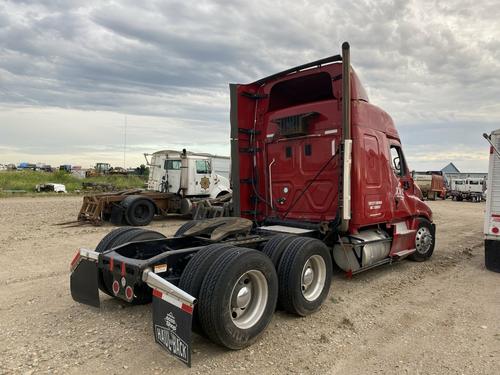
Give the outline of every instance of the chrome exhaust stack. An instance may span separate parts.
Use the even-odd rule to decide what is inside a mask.
[[[343,174],[342,179],[341,223],[340,226],[340,231],[347,231],[349,226],[349,222],[351,218],[351,176],[352,154],[351,123],[351,88],[350,65],[350,47],[348,42],[344,42],[342,45],[342,127],[343,160],[342,169]]]

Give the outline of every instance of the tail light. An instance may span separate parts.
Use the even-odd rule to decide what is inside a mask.
[[[119,282],[116,280],[114,280],[112,284],[112,290],[115,295],[118,295],[120,288]]]
[[[78,264],[80,260],[80,250],[78,249],[72,259],[70,263],[70,271],[73,271],[76,267]]]
[[[128,286],[125,289],[125,296],[128,301],[131,301],[133,298],[133,291],[132,287]]]

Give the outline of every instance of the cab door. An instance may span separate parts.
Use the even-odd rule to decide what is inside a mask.
[[[178,193],[180,188],[181,166],[181,159],[169,159],[167,158],[164,163],[165,174],[164,177],[165,181],[164,182],[165,190],[161,191],[166,191],[172,193]]]
[[[389,145],[389,155],[390,169],[393,171],[390,173],[391,185],[391,190],[389,199],[392,203],[393,221],[399,221],[408,217],[411,216],[412,208],[411,206],[413,201],[409,196],[414,194],[414,183],[405,161],[400,143],[394,140],[390,140]]]
[[[209,159],[195,159],[194,162],[194,181],[195,191],[194,195],[199,195],[203,196],[205,195],[209,195],[212,187],[213,182],[211,177],[212,173],[212,167]]]

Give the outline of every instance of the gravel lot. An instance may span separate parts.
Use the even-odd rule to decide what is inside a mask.
[[[335,275],[329,297],[320,311],[305,319],[277,312],[269,328],[255,345],[240,351],[227,351],[198,336],[194,338],[193,368],[189,370],[155,344],[152,335],[150,306],[129,307],[102,295],[102,308],[96,309],[75,303],[69,293],[69,261],[79,246],[93,248],[112,226],[63,228],[53,224],[74,219],[81,204],[81,197],[27,197],[0,199],[0,369],[0,373],[171,373],[217,374],[225,373],[402,374],[496,374],[500,368],[500,274],[485,271],[482,240],[483,204],[446,201],[430,202],[437,225],[437,244],[433,258],[425,263],[402,262],[365,272],[348,281],[340,272]],[[175,219],[155,221],[150,227],[170,236],[183,221]]]

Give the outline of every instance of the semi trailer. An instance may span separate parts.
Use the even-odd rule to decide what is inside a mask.
[[[77,222],[101,225],[105,220],[117,225],[124,223],[135,226],[141,226],[148,225],[153,219],[155,215],[164,216],[174,213],[191,215],[195,218],[202,218],[229,215],[231,192],[229,180],[225,177],[217,173],[213,166],[215,158],[219,163],[223,158],[207,154],[194,153],[186,151],[165,150],[153,154],[150,161],[145,154],[150,171],[147,189],[131,189],[107,193],[91,194],[84,196],[82,206],[77,217]]]
[[[483,132],[483,136],[490,144],[489,168],[488,172],[486,204],[484,224],[485,265],[486,268],[495,272],[500,272],[500,182],[500,129],[492,131],[489,135]]]
[[[234,216],[187,222],[169,239],[160,233],[137,228],[119,228],[106,235],[94,250],[79,249],[71,263],[70,291],[74,300],[93,306],[99,306],[99,291],[132,304],[153,303],[153,334],[157,343],[186,364],[190,365],[192,329],[228,349],[241,349],[253,343],[268,326],[277,307],[297,316],[307,316],[320,308],[329,293],[334,263],[350,277],[360,272],[407,258],[423,262],[432,256],[435,245],[435,227],[430,210],[414,182],[404,156],[399,136],[391,117],[384,111],[371,103],[357,75],[350,65],[349,44],[344,42],[341,55],[336,55],[292,68],[248,84],[230,84],[231,155]]]

